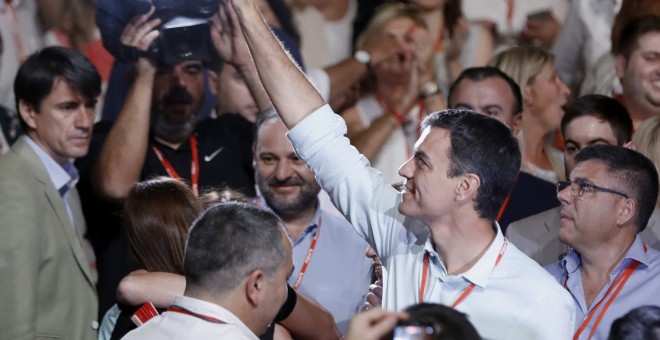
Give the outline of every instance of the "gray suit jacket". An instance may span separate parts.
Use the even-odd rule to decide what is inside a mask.
[[[24,140],[18,140],[9,152],[0,159],[0,278],[0,300],[4,306],[0,310],[0,339],[96,339],[97,334],[95,329],[98,310],[96,290],[89,273],[89,267],[82,245],[82,239],[72,224],[62,199],[37,155]]]
[[[558,234],[560,226],[560,206],[520,220],[510,224],[507,230],[506,235],[509,240],[524,253],[543,266],[550,264],[557,261],[565,256],[566,252],[566,247],[558,238]],[[645,229],[640,235],[643,241],[650,247],[660,250],[660,208],[656,207]]]

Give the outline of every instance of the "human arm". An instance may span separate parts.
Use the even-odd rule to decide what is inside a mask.
[[[297,293],[297,299],[295,307],[289,316],[279,323],[284,326],[295,339],[307,339],[311,340],[318,339],[339,339],[340,335],[335,325],[334,319],[330,313],[318,304],[309,298],[301,294]]]
[[[39,285],[40,252],[43,235],[40,231],[40,214],[35,214],[35,201],[30,194],[22,194],[31,187],[25,187],[24,182],[2,176],[0,171],[0,187],[4,197],[0,201],[0,229],[2,233],[0,241],[0,298],[2,302],[12,308],[4,308],[0,310],[0,328],[3,338],[12,339],[35,339],[36,331]]]
[[[116,200],[124,198],[130,189],[138,180],[147,154],[150,123],[151,99],[156,68],[152,61],[142,58],[135,63],[135,76],[118,118],[112,127],[102,148],[92,173],[94,188],[98,195],[107,199]],[[145,50],[160,35],[154,28],[160,23],[160,19],[147,20],[154,11],[153,7],[147,14],[134,18],[128,23],[122,35],[121,40],[124,45],[136,47],[141,50]]]
[[[386,335],[391,332],[399,321],[407,319],[407,314],[388,311],[377,308],[372,310],[357,314],[352,318],[346,335],[343,340],[377,340],[381,339]]]
[[[266,23],[261,16],[256,2],[252,0],[234,0],[223,2],[223,9],[233,18],[233,13],[236,13],[255,64],[259,73],[259,77],[269,97],[286,125],[291,128],[313,111],[325,103],[322,98],[300,69],[290,59],[270,30]],[[231,10],[228,6],[233,6],[235,12]]]
[[[572,83],[574,74],[580,65],[580,59],[587,37],[587,33],[583,23],[580,18],[579,7],[576,1],[571,4],[571,9],[568,13],[566,19],[552,48],[552,51],[555,56],[555,63],[560,77],[565,83],[570,85]]]
[[[147,302],[152,302],[156,307],[163,308],[168,307],[175,296],[183,294],[185,289],[185,277],[181,275],[163,272],[148,272],[145,270],[138,270],[131,273],[120,281],[117,290],[117,299],[122,303],[133,306],[141,305]]]

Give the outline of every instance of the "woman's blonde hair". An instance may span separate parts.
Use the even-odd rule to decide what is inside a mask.
[[[356,41],[356,48],[361,49],[365,47],[367,41],[381,33],[386,25],[392,20],[403,17],[412,19],[417,25],[427,28],[426,24],[420,15],[420,9],[416,6],[411,4],[397,3],[391,3],[387,4],[384,4],[378,7],[374,15],[365,29],[359,36]]]
[[[540,48],[531,46],[517,46],[501,52],[490,61],[489,65],[499,69],[511,77],[522,89],[533,82],[535,78],[542,70],[545,65],[554,62],[554,56],[550,53]]]
[[[656,116],[647,119],[641,124],[633,136],[632,140],[635,145],[636,150],[650,159],[658,171],[660,171],[660,116]],[[660,196],[656,205],[660,206]]]

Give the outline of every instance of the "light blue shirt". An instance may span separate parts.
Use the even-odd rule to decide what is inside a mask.
[[[299,155],[305,160],[340,211],[344,212],[355,229],[378,253],[388,274],[384,283],[383,306],[388,309],[401,310],[418,302],[423,265],[423,257],[426,250],[431,254],[430,271],[424,301],[451,305],[472,282],[476,285],[475,290],[456,308],[467,315],[482,337],[489,339],[570,339],[574,326],[575,314],[570,295],[541,267],[509,243],[499,264],[494,266],[505,240],[498,226],[495,240],[473,267],[461,275],[449,275],[434,249],[428,235],[428,228],[420,222],[404,216],[397,211],[402,196],[383,180],[379,172],[370,167],[368,160],[352,147],[345,136],[346,126],[342,118],[325,105],[317,110],[292,129],[288,135]]]
[[[617,277],[635,260],[640,263],[622,288],[605,313],[592,339],[607,339],[613,321],[635,308],[646,305],[660,306],[660,252],[650,247],[646,247],[638,234],[625,256],[610,274],[610,280],[600,291],[589,308],[585,299],[580,266],[581,262],[579,254],[573,250],[564,259],[545,268],[553,275],[560,284],[565,284],[573,299],[576,312],[575,316],[576,320],[575,331],[580,327],[581,323],[603,298],[605,294]],[[606,303],[602,302],[599,306],[587,327],[581,334],[579,339],[587,339],[599,314]]]
[[[293,287],[298,277],[306,258],[315,233],[319,232],[318,239],[298,291],[311,298],[317,302],[331,313],[340,332],[345,335],[350,320],[363,302],[370,283],[370,272],[372,261],[364,255],[368,246],[366,242],[358,236],[347,221],[321,209],[317,209],[311,224],[304,231],[297,241],[289,237],[293,245],[293,255],[294,271],[287,282]]]
[[[72,211],[68,201],[70,190],[75,187],[79,179],[78,171],[72,163],[68,160],[63,166],[58,163],[49,155],[35,142],[28,136],[25,135],[20,137],[25,141],[38,156],[40,160],[45,167],[49,176],[49,177],[62,198],[72,225],[75,225]]]

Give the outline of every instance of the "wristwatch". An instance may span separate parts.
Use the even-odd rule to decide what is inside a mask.
[[[357,50],[354,54],[353,56],[355,60],[362,64],[369,65],[371,60],[370,54],[367,52],[363,50]]]
[[[428,82],[424,84],[420,90],[418,97],[419,100],[423,100],[440,93],[440,89],[437,84],[438,83],[432,82]]]

